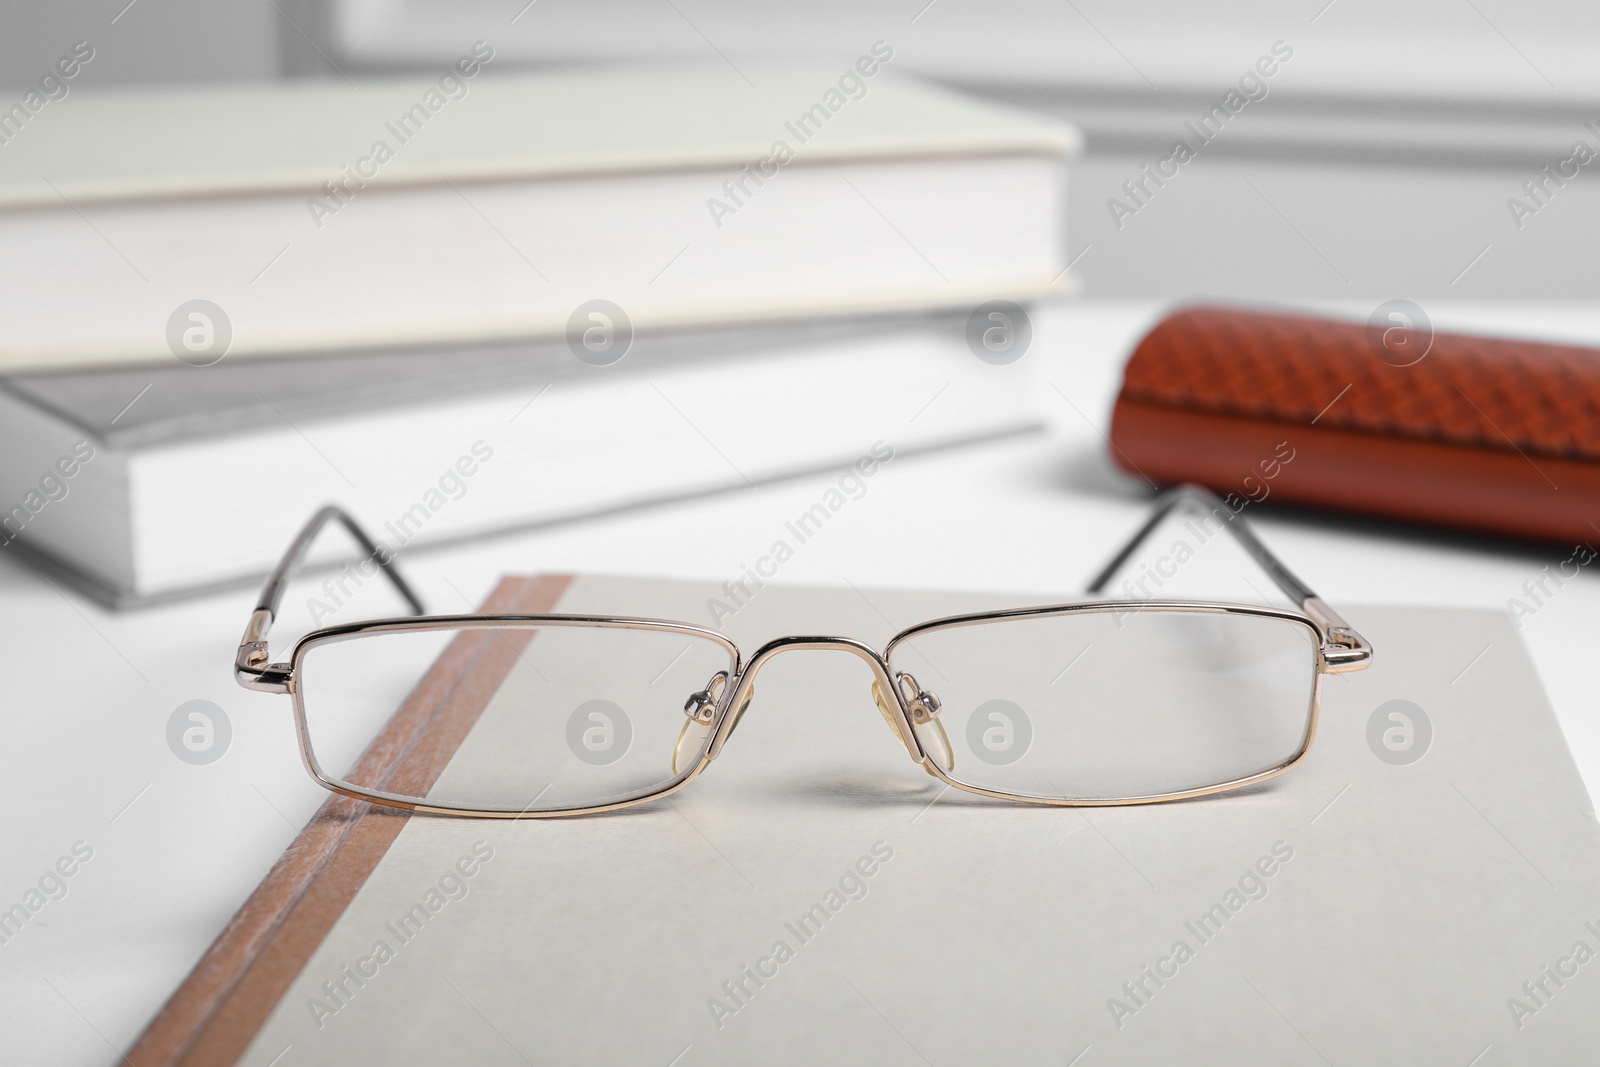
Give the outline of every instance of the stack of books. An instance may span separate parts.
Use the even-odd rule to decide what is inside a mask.
[[[894,77],[892,49],[880,43],[839,69],[687,70],[500,75],[485,44],[433,75],[382,82],[83,97],[34,123],[0,153],[0,264],[8,299],[0,304],[0,549],[50,567],[106,603],[128,606],[257,578],[315,506],[336,500],[370,523],[393,550],[729,489],[852,463],[877,446],[901,455],[1035,428],[1027,358],[1007,362],[1028,333],[1011,306],[1068,289],[1062,227],[1067,166],[1080,144],[1073,128]]]

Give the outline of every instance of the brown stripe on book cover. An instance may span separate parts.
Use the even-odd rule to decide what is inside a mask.
[[[335,795],[328,798],[125,1056],[134,1067],[218,1067],[236,1062],[409,819],[409,813]],[[483,631],[465,631],[454,639],[366,752],[351,777],[356,781],[424,791],[441,773],[521,653],[515,645]],[[553,611],[572,580],[567,574],[504,578],[481,608],[484,613],[538,613]]]
[[[1600,349],[1430,331],[1402,318],[1366,324],[1311,316],[1198,306],[1172,312],[1142,339],[1127,362],[1110,429],[1111,457],[1123,469],[1162,485],[1191,481],[1240,499],[1263,499],[1564,544],[1600,541]]]

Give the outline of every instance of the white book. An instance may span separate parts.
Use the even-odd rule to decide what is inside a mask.
[[[341,502],[394,551],[535,524],[569,520],[824,470],[877,469],[917,452],[1041,428],[1030,402],[1033,359],[992,366],[969,349],[966,314],[884,317],[640,336],[624,360],[604,367],[580,362],[562,341],[235,361],[201,369],[184,365],[0,378],[0,553],[29,556],[105,603],[123,607],[259,578],[317,506]]]
[[[651,70],[509,75],[483,43],[431,75],[376,81],[94,95],[83,89],[4,129],[0,184],[0,371],[125,362],[172,362],[187,343],[233,358],[317,350],[463,344],[563,334],[580,305],[601,298],[621,307],[640,331],[913,308],[960,308],[1057,291],[1065,285],[1064,181],[1080,139],[1073,127],[900,78],[892,46],[879,41],[836,68]],[[206,301],[205,321],[193,317],[193,301]]]

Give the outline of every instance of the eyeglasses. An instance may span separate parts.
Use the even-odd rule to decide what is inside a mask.
[[[322,508],[305,526],[269,577],[236,654],[235,679],[247,689],[292,696],[303,763],[316,780],[333,792],[375,803],[425,812],[481,817],[550,817],[598,813],[641,804],[682,789],[717,760],[747,710],[760,667],[786,650],[831,649],[858,655],[873,670],[872,700],[911,758],[939,781],[975,794],[1033,804],[1072,806],[1150,803],[1234,790],[1281,774],[1305,757],[1315,736],[1321,676],[1366,668],[1372,647],[1268,551],[1229,507],[1206,490],[1186,485],[1159,498],[1152,516],[1089,586],[1098,595],[1174,508],[1198,511],[1206,525],[1226,529],[1300,610],[1229,603],[1146,599],[1106,600],[960,615],[928,621],[899,632],[881,652],[848,637],[783,637],[764,644],[747,659],[722,633],[686,623],[642,618],[564,614],[428,615],[388,553],[337,507]],[[299,639],[286,662],[269,662],[267,637],[287,583],[320,532],[336,519],[364,546],[368,575],[381,568],[416,615],[314,629]]]

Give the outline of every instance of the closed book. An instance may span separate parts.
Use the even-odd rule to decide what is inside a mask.
[[[331,796],[224,928],[220,911],[192,908],[172,930],[198,962],[127,1053],[135,1067],[337,1067],[357,1063],[526,1063],[679,1064],[1235,1063],[1241,1042],[1279,1051],[1246,1062],[1336,1064],[1470,1062],[1561,1064],[1591,1063],[1600,987],[1564,955],[1599,938],[1600,842],[1584,786],[1526,649],[1500,612],[1385,607],[1352,609],[1351,618],[1380,651],[1373,668],[1324,689],[1319,736],[1304,764],[1255,791],[1183,802],[1073,811],[1032,808],[950,790],[915,764],[875,710],[864,664],[849,654],[809,652],[800,671],[768,663],[735,735],[709,769],[677,794],[618,815],[550,821],[435,818]],[[373,781],[415,773],[504,781],[527,762],[531,722],[550,731],[553,766],[575,758],[546,719],[543,634],[515,653],[440,657],[362,759]],[[897,629],[948,613],[1002,609],[1045,600],[990,593],[795,587],[769,581],[720,630],[745,653],[801,627],[882,647]],[[727,595],[716,583],[552,574],[502,579],[484,612],[642,615],[706,625],[706,604]],[[1011,651],[1019,659],[1071,665],[1070,652],[1024,627]],[[939,714],[954,738],[989,723],[987,705],[949,701]],[[1072,738],[1036,727],[1019,765],[1036,767]],[[1396,752],[1378,736],[1390,717],[1436,725]],[[666,760],[638,728],[617,767]],[[1082,664],[1046,687],[1072,715]],[[1049,695],[1021,696],[1003,676],[993,683],[1043,718]],[[259,696],[251,714],[290,716],[288,698]],[[1451,685],[1467,655],[1482,650],[1470,681]],[[1549,962],[1568,976],[1536,987]]]
[[[1037,429],[1043,424],[1032,408],[1029,359],[998,366],[976,358],[968,344],[966,315],[921,315],[833,320],[638,336],[623,360],[602,367],[582,362],[562,340],[332,354],[216,364],[14,376],[0,379],[0,551],[30,556],[105,603],[130,606],[255,578],[268,570],[306,516],[330,500],[344,503],[393,551],[756,485],[784,477],[882,464],[923,451]]]
[[[881,42],[835,68],[610,70],[511,75],[482,42],[430,75],[366,82],[75,95],[52,104],[6,138],[0,166],[0,371],[429,344],[451,345],[564,334],[591,300],[608,300],[640,331],[930,307],[961,308],[1059,290],[1066,282],[1062,223],[1067,162],[1080,143],[1073,127],[899,77],[892,47]]]

